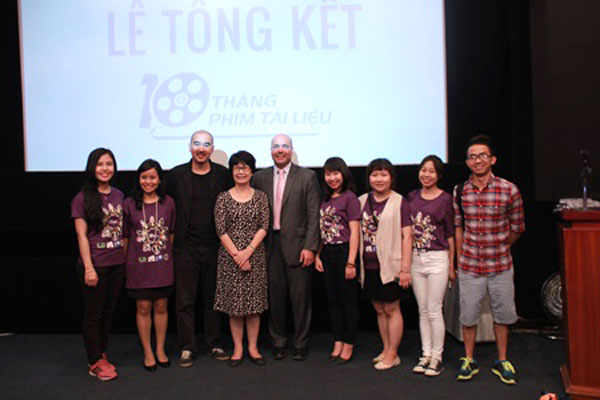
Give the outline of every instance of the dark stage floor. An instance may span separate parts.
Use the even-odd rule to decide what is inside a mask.
[[[519,382],[516,386],[503,385],[490,371],[495,355],[495,344],[478,344],[476,351],[481,371],[471,382],[456,382],[455,377],[463,345],[449,336],[446,341],[446,369],[440,377],[431,378],[412,373],[411,369],[420,352],[418,331],[407,331],[399,353],[403,362],[397,369],[381,372],[374,370],[370,360],[379,350],[379,336],[372,331],[359,334],[354,360],[346,365],[332,365],[325,362],[330,348],[330,334],[313,334],[309,358],[303,362],[292,361],[289,357],[283,361],[273,361],[270,357],[270,348],[266,343],[262,346],[264,354],[269,356],[267,366],[259,367],[246,360],[239,368],[233,369],[224,362],[215,361],[202,354],[192,368],[184,369],[177,366],[174,351],[175,337],[170,335],[167,342],[174,362],[171,368],[149,373],[143,369],[141,351],[136,335],[112,335],[109,351],[110,360],[117,365],[120,376],[116,381],[102,382],[88,376],[82,338],[78,335],[20,335],[0,338],[0,399],[68,399],[72,398],[93,399],[100,398],[123,399],[185,398],[196,399],[391,399],[505,399],[537,399],[541,390],[563,392],[559,368],[564,359],[564,343],[533,334],[511,333],[509,355],[518,372]]]

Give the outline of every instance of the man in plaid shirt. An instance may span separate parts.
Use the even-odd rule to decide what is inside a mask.
[[[454,219],[458,261],[460,311],[465,351],[457,377],[459,381],[469,380],[479,372],[478,362],[473,358],[477,325],[480,314],[482,301],[489,292],[493,317],[498,356],[491,370],[503,383],[516,384],[516,373],[513,366],[507,359],[508,325],[515,323],[517,319],[514,297],[513,265],[510,247],[524,231],[524,217],[522,197],[516,185],[492,174],[492,166],[497,162],[491,139],[483,134],[471,139],[468,145],[466,163],[472,173],[468,180],[454,188]]]

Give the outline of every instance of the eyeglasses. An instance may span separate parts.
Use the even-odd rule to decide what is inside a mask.
[[[250,167],[246,165],[237,165],[233,167],[233,171],[236,172],[244,172],[250,170]]]
[[[212,143],[210,142],[192,141],[192,146],[197,148],[198,147],[210,148],[212,145]]]
[[[272,145],[272,150],[279,150],[281,148],[285,150],[289,150],[291,148],[289,144],[283,143],[285,144],[276,144]]]
[[[466,158],[470,161],[474,161],[478,160],[478,159],[482,161],[487,161],[490,157],[491,159],[491,155],[486,153],[482,153],[478,154],[469,154]]]

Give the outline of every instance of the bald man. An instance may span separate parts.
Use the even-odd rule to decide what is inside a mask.
[[[308,353],[308,343],[311,319],[311,274],[314,257],[319,245],[319,217],[320,191],[315,171],[294,165],[291,161],[293,150],[292,140],[288,135],[278,134],[271,140],[271,155],[275,166],[258,171],[253,180],[253,186],[267,193],[270,201],[273,222],[267,238],[269,289],[269,329],[273,344],[273,359],[282,360],[287,356],[287,342],[286,323],[288,298],[290,298],[295,325],[293,360],[303,361]]]
[[[192,160],[172,169],[167,176],[167,191],[176,201],[176,217],[174,253],[177,325],[178,343],[181,353],[178,365],[182,367],[192,367],[197,351],[195,336],[195,308],[197,294],[199,287],[202,294],[204,317],[204,334],[208,355],[217,360],[227,360],[230,356],[224,351],[220,341],[221,314],[213,309],[216,286],[217,253],[220,242],[215,230],[213,209],[218,194],[232,187],[231,175],[225,167],[211,162],[210,158],[214,149],[213,136],[207,131],[201,130],[193,134],[188,145]]]

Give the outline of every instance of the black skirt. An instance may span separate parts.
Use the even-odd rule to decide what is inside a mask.
[[[127,289],[128,297],[138,300],[152,300],[169,297],[173,292],[173,285],[170,286],[154,288],[132,289]]]
[[[403,289],[397,282],[393,281],[384,285],[381,280],[380,274],[380,270],[365,269],[364,291],[365,297],[369,300],[373,301],[391,303],[401,299],[410,297],[410,293],[409,290]]]

